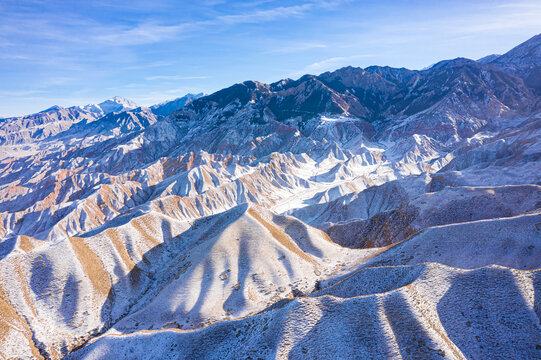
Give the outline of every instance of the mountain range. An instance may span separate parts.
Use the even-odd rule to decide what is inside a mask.
[[[149,108],[141,107],[131,100],[117,96],[97,104],[91,104],[66,108],[56,105],[38,113],[25,116],[6,118],[0,118],[0,144],[20,144],[36,140],[41,140],[56,135],[69,129],[76,124],[84,121],[90,123],[107,116],[113,117],[121,113],[135,112],[139,118],[144,113],[143,117],[163,117],[179,109],[188,103],[204,95],[205,94],[188,94],[182,97],[167,101]],[[92,130],[92,126],[88,128]]]
[[[352,67],[268,84],[247,80],[211,94],[190,95],[146,108],[118,96],[98,104],[65,108],[55,106],[39,113],[0,120],[0,354],[5,358],[89,359],[130,358],[151,359],[328,358],[533,359],[541,356],[541,34],[501,55],[490,55],[477,61],[463,58],[441,61],[424,70],[372,66],[365,68]]]

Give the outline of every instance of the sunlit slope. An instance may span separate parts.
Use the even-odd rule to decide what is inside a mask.
[[[198,328],[217,321],[241,317],[259,312],[277,301],[309,293],[316,288],[319,281],[341,274],[382,251],[345,249],[333,243],[324,232],[310,227],[294,218],[277,215],[261,207],[244,204],[223,213],[189,222],[182,222],[154,213],[136,216],[112,223],[87,236],[67,238],[54,244],[22,236],[18,238],[15,250],[3,260],[0,267],[7,300],[34,330],[34,336],[50,354],[64,354],[87,339],[112,327],[123,332],[157,328]]]
[[[431,263],[426,265],[368,268],[332,287],[316,293],[312,297],[295,299],[281,308],[242,320],[220,323],[198,331],[175,331],[169,330],[138,332],[130,334],[112,334],[100,338],[71,357],[88,359],[124,357],[131,353],[142,354],[140,358],[190,358],[231,359],[253,357],[270,358],[376,358],[380,359],[419,358],[437,359],[496,358],[515,358],[518,353],[528,358],[537,358],[541,336],[539,330],[539,298],[541,284],[539,271],[520,271],[498,266],[493,266],[472,270],[461,270]],[[522,336],[508,336],[519,330]]]

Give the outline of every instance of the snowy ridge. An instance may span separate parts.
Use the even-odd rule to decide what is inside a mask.
[[[540,67],[528,54],[536,54],[539,35],[506,54],[479,62],[462,58],[443,61],[423,71],[374,66],[364,69],[353,67],[266,84],[249,80],[206,96],[195,95],[145,109],[119,96],[96,105],[68,108],[54,107],[34,115],[0,120],[0,357],[61,359],[144,358],[411,358],[537,358],[541,352],[541,331],[539,302],[541,257],[541,103],[532,76]]]

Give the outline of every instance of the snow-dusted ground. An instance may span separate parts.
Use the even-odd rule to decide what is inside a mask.
[[[350,69],[270,85],[248,81],[192,102],[165,120],[121,97],[94,106],[60,109],[0,122],[0,357],[13,358],[189,358],[469,358],[539,358],[541,354],[540,295],[541,241],[541,119],[538,96],[522,82],[492,66],[458,58],[419,72],[392,68]],[[361,101],[363,92],[377,98],[376,105],[393,100],[386,110],[367,122],[375,110]],[[336,81],[349,89],[345,93],[331,87]]]

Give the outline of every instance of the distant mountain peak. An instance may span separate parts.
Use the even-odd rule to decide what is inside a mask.
[[[114,96],[114,97],[103,102],[98,104],[106,114],[111,112],[115,112],[133,109],[139,107],[136,103],[128,99],[118,96]]]
[[[88,104],[83,106],[79,106],[78,108],[88,112],[101,115],[105,115],[114,112],[118,112],[135,109],[140,106],[133,101],[126,98],[118,96],[115,96],[98,104]]]
[[[206,96],[203,92],[196,94],[189,93],[181,97],[175,98],[176,99],[167,100],[161,103],[154,105],[150,107],[151,111],[156,115],[166,116],[175,111],[178,110],[191,102],[196,99]]]
[[[492,62],[497,59],[497,58],[501,56],[501,54],[490,54],[492,55],[488,55],[476,60],[477,62],[487,64]]]
[[[44,113],[52,111],[57,111],[65,109],[61,106],[57,105],[54,105],[46,109],[39,112],[40,113]]]
[[[493,65],[523,79],[526,84],[538,92],[541,92],[541,34],[538,34],[490,62]]]
[[[526,66],[530,68],[541,65],[541,34],[540,34],[533,37],[521,44],[513,48],[506,53],[493,60],[494,63],[502,64],[507,64],[507,67],[512,67],[517,68]]]
[[[102,104],[111,101],[111,102],[115,102],[121,104],[132,107],[138,107],[138,105],[134,102],[133,101],[123,97],[119,96],[115,96],[101,103]]]
[[[443,69],[452,67],[459,66],[466,64],[470,64],[475,63],[475,61],[467,58],[462,57],[458,57],[454,59],[440,61],[422,70],[430,70]]]

